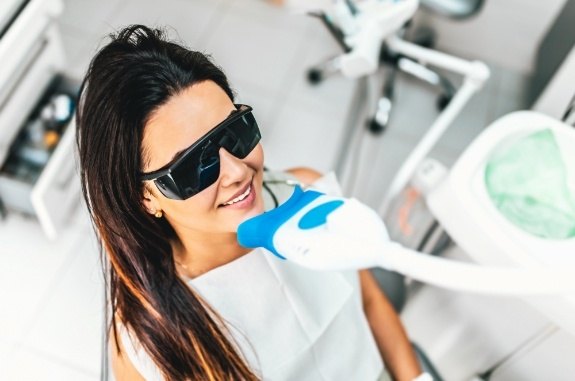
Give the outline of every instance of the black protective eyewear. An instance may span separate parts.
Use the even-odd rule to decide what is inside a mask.
[[[142,181],[154,181],[157,187],[165,197],[176,200],[184,200],[193,196],[210,186],[219,178],[220,169],[219,148],[223,148],[237,158],[243,159],[255,148],[262,137],[250,106],[237,104],[234,112],[165,166],[158,170],[140,175]]]

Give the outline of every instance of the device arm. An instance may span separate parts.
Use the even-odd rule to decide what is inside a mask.
[[[274,210],[252,218],[239,225],[238,240],[241,245],[251,248],[264,247],[279,257],[315,270],[342,270],[381,267],[436,286],[470,292],[505,295],[549,295],[575,293],[575,279],[571,268],[532,267],[526,268],[481,266],[432,256],[406,248],[390,240],[383,222],[374,210],[356,200],[329,196],[313,191],[306,191],[296,188],[291,198]]]

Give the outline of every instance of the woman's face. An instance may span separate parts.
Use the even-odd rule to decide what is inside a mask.
[[[172,200],[163,196],[152,181],[147,182],[144,197],[144,204],[151,214],[160,211],[178,233],[207,233],[236,232],[239,223],[248,217],[254,216],[263,212],[262,184],[263,168],[263,150],[259,143],[245,159],[238,159],[222,148],[219,149],[220,163],[220,173],[216,182],[197,194],[185,200]],[[225,92],[213,81],[205,81],[196,84],[175,95],[153,113],[145,126],[142,145],[145,173],[161,168],[172,160],[175,154],[187,148],[231,114],[236,108]],[[249,194],[242,201],[229,205],[224,204],[249,190]]]

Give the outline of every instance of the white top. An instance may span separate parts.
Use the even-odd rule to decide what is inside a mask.
[[[383,364],[363,311],[358,272],[319,272],[305,269],[280,259],[264,249],[256,249],[240,258],[210,271],[188,282],[224,319],[250,366],[263,380],[346,380],[376,380],[382,372]],[[150,358],[138,344],[129,338],[126,331],[121,329],[122,338],[127,354],[136,368],[146,380],[161,381],[162,377]],[[314,186],[327,192],[339,189],[334,176],[321,178]],[[276,193],[278,187],[287,185],[270,186],[281,203],[291,192],[291,188]]]

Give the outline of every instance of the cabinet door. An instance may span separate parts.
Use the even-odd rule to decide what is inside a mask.
[[[60,231],[69,220],[74,209],[80,199],[80,184],[74,152],[75,134],[75,123],[73,119],[67,128],[51,158],[34,187],[31,194],[32,204],[43,229],[50,239],[55,239]]]

